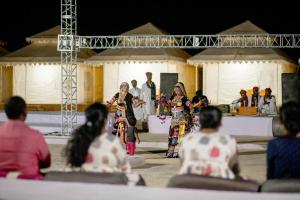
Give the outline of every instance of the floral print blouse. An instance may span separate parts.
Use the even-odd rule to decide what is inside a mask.
[[[117,172],[126,173],[131,173],[131,167],[128,160],[126,152],[120,142],[118,138],[112,134],[108,133],[104,133],[97,138],[95,140],[89,148],[87,157],[85,163],[82,165],[81,170],[84,171],[107,173]]]
[[[223,178],[234,179],[235,175],[232,171],[229,164],[232,158],[236,155],[237,151],[237,144],[235,139],[228,135],[218,133],[218,132],[207,134],[201,132],[189,133],[185,138],[184,138],[179,151],[179,155],[181,159],[182,165],[179,174],[195,174]]]

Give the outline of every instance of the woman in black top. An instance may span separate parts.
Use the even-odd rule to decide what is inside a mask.
[[[115,115],[115,123],[113,127],[112,133],[120,137],[120,140],[122,144],[126,144],[126,134],[128,126],[128,118],[130,118],[136,120],[134,114],[132,106],[132,102],[133,96],[128,92],[129,88],[129,84],[127,82],[123,82],[120,86],[120,92],[116,93],[112,99],[108,102],[107,102],[109,107],[110,106],[115,102],[117,102],[117,105]]]

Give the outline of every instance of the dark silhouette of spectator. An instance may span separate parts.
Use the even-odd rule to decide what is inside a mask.
[[[283,124],[285,128],[285,132],[284,136],[279,137],[272,140],[268,143],[267,154],[267,179],[297,178],[300,178],[300,140],[299,136],[300,128],[300,107],[299,103],[293,102],[288,102],[281,107],[280,112],[280,119]]]

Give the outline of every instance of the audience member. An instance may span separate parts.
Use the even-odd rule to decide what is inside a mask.
[[[267,154],[267,179],[297,178],[300,178],[300,138],[298,137],[300,132],[300,104],[293,102],[288,102],[281,107],[280,112],[280,119],[284,126],[286,131],[284,136],[276,138],[272,140],[268,143]]]
[[[185,137],[182,143],[180,150],[180,156],[182,164],[179,174],[193,174],[216,177],[232,179],[236,178],[239,173],[238,161],[237,156],[237,144],[235,140],[231,136],[219,133],[218,130],[221,124],[222,115],[221,111],[217,108],[212,106],[206,106],[208,107],[203,107],[200,113],[200,123],[201,127],[200,132],[191,133]]]
[[[22,98],[17,96],[13,96],[6,101],[5,106],[5,112],[8,119],[9,120],[0,126],[0,177],[10,177],[26,179],[43,179],[43,176],[40,171],[41,168],[46,168],[50,166],[50,155],[49,150],[42,133],[29,127],[25,122],[27,114],[26,107],[26,102]]]

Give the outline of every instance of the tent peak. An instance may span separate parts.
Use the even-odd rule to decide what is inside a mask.
[[[38,40],[54,40],[52,39],[56,40],[58,35],[59,33],[60,35],[61,27],[62,26],[58,25],[56,26],[51,28],[36,34],[26,38],[27,43],[28,42],[32,42]]]
[[[220,34],[240,34],[245,33],[250,34],[248,33],[255,34],[266,34],[267,32],[256,25],[249,20],[247,20],[243,22],[230,28],[219,33]]]
[[[120,35],[142,35],[146,34],[151,35],[168,35],[169,33],[163,30],[155,25],[151,22],[147,22],[149,23],[144,24],[133,29],[123,33]]]

